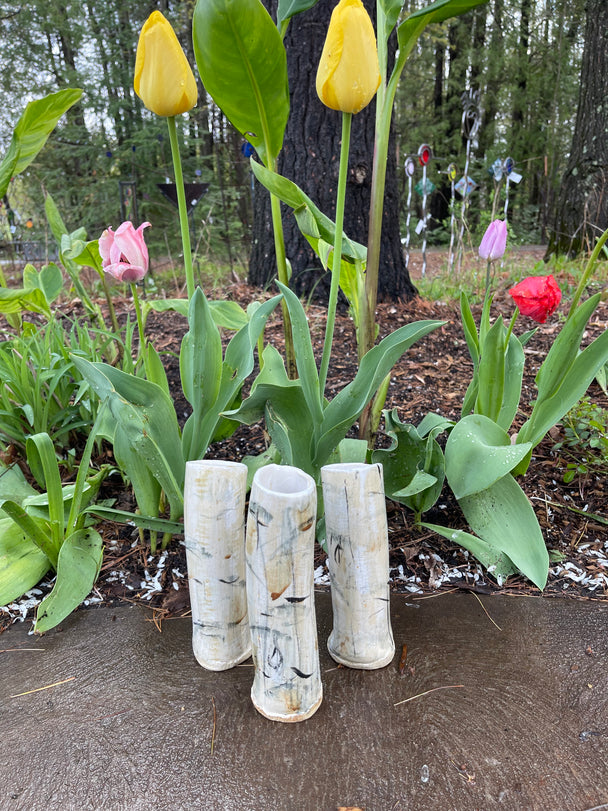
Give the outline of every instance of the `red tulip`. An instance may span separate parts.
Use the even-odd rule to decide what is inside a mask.
[[[522,314],[531,318],[539,323],[545,323],[548,317],[554,313],[561,301],[561,291],[557,283],[552,275],[529,277],[523,280],[510,289],[509,292],[519,310]]]
[[[138,282],[146,275],[148,268],[148,251],[144,239],[143,230],[151,225],[147,221],[135,229],[132,223],[127,221],[122,223],[114,233],[111,228],[106,229],[99,239],[99,249],[102,260],[103,270],[111,275],[119,281],[130,283]]]

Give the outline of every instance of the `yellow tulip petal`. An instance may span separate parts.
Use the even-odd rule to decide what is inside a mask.
[[[134,90],[148,109],[160,116],[173,116],[189,111],[197,102],[197,88],[195,79],[187,59],[171,25],[160,12],[154,10],[142,28],[137,48],[134,81]]]
[[[381,80],[379,69],[375,34],[371,20],[360,0],[341,0],[333,11],[318,69],[316,81],[316,87],[319,97],[324,104],[332,109],[350,113],[357,113],[370,103],[378,88]]]

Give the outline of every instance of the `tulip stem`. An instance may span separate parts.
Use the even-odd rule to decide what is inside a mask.
[[[485,297],[489,296],[488,295],[491,281],[491,276],[492,260],[488,258],[486,272],[485,293]]]
[[[287,266],[283,228],[279,198],[271,193],[270,197],[277,271],[278,280],[285,286],[289,286],[289,274]],[[283,296],[281,303],[285,348],[285,354],[288,378],[293,379],[297,378],[297,373],[291,321],[287,305]],[[276,173],[276,163],[272,162],[272,168]]]
[[[188,300],[194,295],[194,277],[189,227],[182,169],[176,124],[174,116],[169,116],[167,119],[176,187],[184,264],[186,279]]]
[[[336,202],[335,233],[330,291],[323,351],[319,376],[319,387],[322,409],[324,404],[324,394],[332,346],[340,278],[344,213],[345,198],[352,117],[352,113],[342,113],[342,132],[339,173]]]
[[[141,307],[137,290],[137,287],[135,283],[131,283],[130,286],[133,298],[135,308],[139,339],[138,346],[138,360],[143,358],[144,368],[146,372],[146,377],[148,377],[147,361],[147,354],[145,344],[145,340]]]

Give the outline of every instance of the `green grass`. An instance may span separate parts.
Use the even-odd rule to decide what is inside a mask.
[[[586,259],[571,260],[564,257],[553,257],[547,262],[541,261],[534,263],[528,253],[508,250],[503,260],[494,270],[492,288],[494,292],[505,291],[523,279],[529,276],[553,275],[560,286],[565,300],[572,297],[585,268]],[[446,258],[439,272],[414,281],[421,297],[432,301],[457,302],[462,291],[466,292],[471,303],[479,303],[483,300],[485,284],[485,262],[478,260],[475,254],[467,253],[463,266],[458,273],[455,269],[449,270],[446,250]],[[608,262],[600,262],[593,277],[588,286],[588,296],[604,288],[608,282]]]

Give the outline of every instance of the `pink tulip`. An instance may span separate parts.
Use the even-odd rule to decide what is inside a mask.
[[[140,281],[147,273],[149,264],[148,251],[143,234],[143,230],[152,224],[145,222],[136,229],[129,220],[121,224],[114,233],[110,227],[103,232],[98,242],[102,263],[103,270],[119,281],[133,283]]]
[[[489,225],[482,239],[479,249],[479,257],[492,261],[502,257],[505,251],[507,238],[507,225],[506,221],[498,220],[494,220]]]

